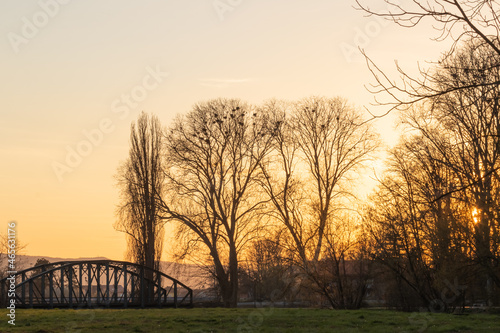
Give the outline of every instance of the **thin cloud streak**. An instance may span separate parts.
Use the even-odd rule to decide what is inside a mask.
[[[200,84],[204,86],[220,88],[225,87],[232,85],[254,81],[256,80],[252,78],[234,79],[230,79],[208,78],[201,78],[197,80],[201,83]]]

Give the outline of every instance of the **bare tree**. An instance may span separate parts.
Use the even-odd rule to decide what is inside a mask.
[[[451,38],[453,43],[449,50],[445,52],[445,58],[454,54],[461,42],[475,41],[476,45],[489,49],[491,56],[497,59],[500,57],[500,18],[498,14],[500,7],[497,2],[488,0],[438,0],[424,1],[418,0],[406,1],[402,4],[392,0],[380,0],[381,3],[386,3],[387,11],[373,11],[363,0],[356,0],[357,8],[369,14],[385,18],[403,27],[411,28],[429,21],[438,33],[436,40],[440,41]],[[371,71],[376,82],[370,90],[376,95],[376,104],[390,107],[387,113],[396,108],[406,107],[420,101],[433,97],[445,95],[459,90],[482,86],[494,86],[500,83],[497,78],[487,76],[483,79],[482,73],[475,81],[461,82],[457,85],[451,86],[435,85],[441,81],[437,74],[421,68],[419,77],[411,76],[402,68],[396,64],[396,68],[400,75],[399,83],[387,76],[383,70],[377,66],[375,62],[365,55],[368,66]]]
[[[259,226],[257,216],[265,205],[257,186],[258,179],[263,176],[258,166],[270,150],[270,136],[267,130],[268,122],[265,114],[251,106],[237,100],[219,99],[195,105],[192,111],[184,117],[178,117],[167,134],[166,158],[168,165],[166,176],[167,184],[162,207],[165,218],[178,222],[178,239],[184,242],[184,255],[194,254],[199,257],[203,252],[212,262],[213,274],[217,281],[225,307],[233,307],[237,306],[238,292],[239,254],[256,234],[256,230]]]
[[[500,221],[498,206],[500,202],[499,190],[500,182],[500,118],[498,114],[499,109],[500,85],[489,85],[457,90],[448,94],[433,98],[425,106],[427,111],[407,112],[405,120],[407,124],[426,138],[437,152],[435,159],[449,170],[456,180],[454,187],[443,192],[443,197],[459,191],[462,200],[468,204],[477,214],[476,218],[477,222],[472,233],[475,238],[475,258],[487,271],[491,279],[500,287],[500,273],[497,268],[500,254],[498,250]],[[439,67],[439,86],[452,88],[461,85],[471,85],[478,80],[489,81],[500,81],[500,60],[490,48],[471,42],[443,61]]]
[[[383,0],[389,6],[386,12],[374,12],[357,0],[359,8],[370,14],[387,18],[399,25],[411,28],[430,18],[439,32],[438,40],[452,39],[453,43],[442,59],[429,70],[420,70],[420,77],[412,77],[397,65],[402,80],[397,83],[386,75],[370,58],[366,57],[368,65],[376,81],[372,89],[378,105],[389,106],[388,112],[394,109],[418,110],[417,104],[425,104],[424,113],[408,117],[412,126],[430,141],[440,154],[438,160],[449,168],[456,178],[456,183],[443,197],[459,192],[464,200],[477,212],[474,243],[476,260],[484,267],[489,277],[486,284],[491,286],[493,280],[498,287],[498,209],[497,185],[498,181],[498,89],[500,82],[498,71],[500,64],[500,33],[499,3],[490,0],[460,1],[456,0],[410,1],[400,5],[391,0]],[[378,99],[380,95],[388,97],[388,101]],[[446,133],[446,138],[435,133]]]
[[[38,258],[34,265],[35,269],[31,272],[31,276],[35,276],[45,271],[49,270],[53,268],[51,264],[50,266],[50,261],[44,258]],[[46,288],[44,287],[50,285],[50,280],[48,276],[43,276],[42,278],[38,278],[36,279],[34,284],[35,288],[35,293],[39,293],[40,294],[42,293],[42,289]],[[73,281],[75,281],[76,277],[77,276],[73,276]],[[44,266],[43,268],[39,266]],[[68,276],[68,274],[65,275]]]
[[[337,302],[330,287],[332,280],[322,272],[320,261],[334,257],[341,258],[344,253],[338,253],[340,243],[336,226],[341,209],[345,209],[345,200],[349,193],[347,185],[352,178],[353,172],[366,162],[378,144],[378,138],[359,113],[340,98],[308,98],[289,106],[275,102],[268,104],[268,108],[275,110],[271,118],[275,125],[271,127],[274,133],[272,162],[262,166],[266,177],[263,186],[274,208],[273,216],[285,227],[291,241],[290,247],[296,254],[297,263],[312,282],[318,292],[325,296],[333,307],[346,307],[347,305]],[[291,117],[283,108],[293,109]]]
[[[118,220],[114,228],[127,234],[128,248],[128,254],[132,261],[153,269],[158,269],[162,253],[164,222],[161,218],[158,198],[157,194],[162,192],[164,179],[163,160],[163,134],[158,117],[142,112],[136,123],[132,123],[131,128],[129,157],[119,168],[116,176],[118,186],[121,192],[121,202],[118,208]],[[147,276],[151,281],[153,276]],[[148,275],[152,272],[148,270]]]
[[[252,242],[250,247],[246,252],[246,273],[249,278],[247,288],[252,291],[254,301],[271,301],[284,300],[293,301],[295,296],[296,289],[295,280],[295,276],[290,253],[287,253],[287,249],[282,243],[281,234],[280,229],[276,229]]]
[[[372,230],[378,245],[378,257],[419,294],[420,298],[428,304],[433,299],[439,299],[440,281],[459,277],[477,294],[486,294],[485,298],[493,302],[493,283],[498,287],[499,277],[498,263],[499,259],[499,219],[498,212],[499,198],[500,138],[499,134],[500,122],[498,114],[500,91],[498,85],[474,85],[478,80],[495,81],[500,79],[499,59],[489,47],[477,42],[469,42],[446,58],[434,69],[436,89],[449,90],[448,94],[435,96],[405,111],[402,118],[411,136],[404,138],[401,144],[391,152],[391,167],[375,197],[376,205],[373,209],[372,219],[378,227]],[[480,291],[471,284],[471,273],[478,284],[488,287]],[[452,89],[464,85],[470,88]]]
[[[455,178],[451,171],[437,159],[439,152],[425,137],[417,135],[411,138],[406,138],[402,143],[391,150],[388,169],[377,190],[371,198],[373,204],[367,211],[368,227],[374,243],[372,255],[390,271],[388,275],[393,277],[399,294],[395,305],[408,311],[423,305],[431,307],[435,301],[442,302],[443,281],[453,281],[457,276],[462,284],[469,278],[472,271],[466,268],[472,251],[470,233],[472,222],[469,206],[455,196],[441,196],[455,184]],[[445,310],[454,304],[451,302],[441,303],[436,310]]]
[[[27,246],[18,239],[17,234],[13,239],[13,236],[8,233],[0,233],[0,280],[6,276],[7,271],[11,271],[14,269],[8,269],[9,264],[13,264],[16,269],[14,270],[19,270],[23,265],[23,261],[20,256],[23,254]]]

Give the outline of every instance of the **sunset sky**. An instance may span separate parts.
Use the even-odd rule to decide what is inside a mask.
[[[362,58],[356,50],[359,44],[383,68],[392,69],[395,59],[410,71],[416,69],[417,61],[436,60],[447,45],[429,40],[435,35],[430,28],[405,29],[371,18],[352,8],[354,0],[311,0],[307,1],[273,0],[205,0],[85,1],[51,0],[29,1],[5,0],[0,2],[0,153],[0,233],[6,233],[8,221],[17,221],[17,239],[28,245],[25,254],[58,257],[80,257],[103,256],[113,259],[124,259],[125,236],[113,229],[118,195],[113,176],[128,152],[129,127],[141,110],[156,114],[166,126],[176,114],[187,112],[194,103],[218,97],[239,98],[257,104],[271,98],[294,100],[313,95],[343,96],[358,107],[368,106],[373,97],[363,87],[373,81]],[[388,145],[395,144],[394,115],[377,123],[377,128]],[[380,8],[382,1],[369,0],[374,9]]]

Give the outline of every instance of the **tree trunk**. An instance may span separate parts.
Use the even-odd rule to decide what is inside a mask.
[[[238,262],[236,250],[234,245],[232,245],[230,250],[229,267],[229,274],[228,299],[227,298],[228,303],[227,307],[235,308],[237,307],[238,297]]]

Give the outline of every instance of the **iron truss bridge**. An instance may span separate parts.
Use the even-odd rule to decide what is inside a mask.
[[[0,281],[0,302],[2,306],[8,305],[11,299],[15,297],[16,308],[51,308],[122,307],[190,307],[193,303],[193,291],[181,282],[159,271],[129,262],[104,260],[96,261],[79,261],[50,263],[30,268],[19,272]]]

